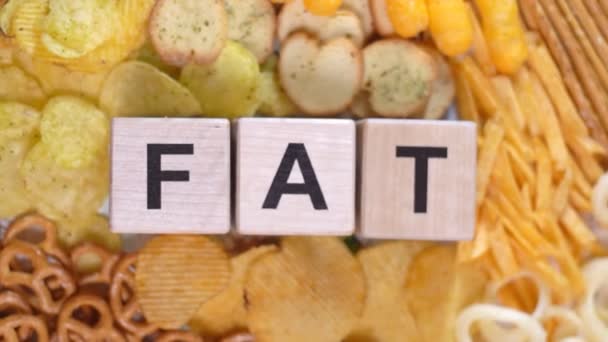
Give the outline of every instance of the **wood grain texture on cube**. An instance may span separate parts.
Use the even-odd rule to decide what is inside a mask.
[[[355,230],[355,175],[356,129],[353,120],[331,119],[291,119],[269,118],[247,118],[238,120],[237,131],[236,225],[238,233],[254,235],[349,235]],[[290,144],[291,147],[304,148],[308,157],[322,193],[326,209],[315,209],[310,194],[283,194],[275,209],[263,208],[275,176]],[[294,162],[287,183],[292,184],[304,184],[301,166],[299,160]]]
[[[359,201],[360,217],[357,234],[366,238],[440,240],[467,240],[473,237],[475,222],[476,131],[475,124],[467,122],[416,120],[367,119],[358,123],[359,149],[360,195]],[[405,150],[428,151],[444,151],[445,156],[438,154],[428,160],[427,187],[425,208],[416,210],[415,201],[415,158],[402,155],[397,158],[397,146],[406,147],[414,147]]]
[[[110,213],[112,231],[124,233],[174,233],[200,233],[213,234],[226,233],[230,228],[230,124],[226,119],[176,118],[114,118],[112,125],[112,140],[111,149],[112,163]],[[148,198],[148,144],[192,145],[192,154],[163,154],[160,158],[160,170],[165,171],[188,171],[189,181],[162,181],[160,187],[160,209],[149,209]]]

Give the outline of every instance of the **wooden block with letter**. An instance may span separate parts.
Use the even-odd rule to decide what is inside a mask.
[[[238,120],[237,129],[236,225],[238,233],[252,235],[350,235],[355,229],[355,185],[356,129],[353,120],[329,119],[246,118]]]
[[[359,235],[369,238],[439,240],[467,240],[473,237],[475,222],[476,130],[475,124],[467,122],[416,120],[366,119],[358,124],[361,182]]]
[[[112,125],[112,143],[111,147],[112,167],[110,209],[111,226],[115,232],[128,233],[204,233],[211,234],[228,232],[230,228],[230,126],[229,121],[224,119],[164,118],[114,118]]]

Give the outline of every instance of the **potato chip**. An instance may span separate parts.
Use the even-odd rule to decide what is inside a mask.
[[[109,75],[103,87],[99,101],[101,107],[112,116],[190,116],[201,113],[201,107],[196,99],[189,90],[170,77],[149,64],[136,61],[130,61],[117,66]]]
[[[43,23],[49,9],[49,0],[29,0],[19,7],[15,14],[13,24],[15,28],[16,40],[20,48],[37,58],[50,63],[67,67],[71,70],[87,72],[100,72],[111,68],[129,56],[131,52],[139,48],[145,40],[145,25],[155,0],[125,0],[117,3],[118,11],[117,29],[110,40],[88,53],[78,58],[67,58],[56,55],[47,50],[41,40],[43,32]]]
[[[50,154],[60,166],[67,168],[77,168],[86,167],[94,163],[101,153],[106,150],[109,139],[109,122],[105,114],[89,102],[73,96],[59,96],[51,99],[44,108],[40,126],[41,140],[46,146]]]
[[[15,66],[6,66],[4,67],[0,67],[0,101],[15,101],[38,107],[43,103],[46,97],[39,83],[33,78],[28,75],[22,70]]]
[[[39,117],[39,113],[29,107],[15,103],[8,103],[0,102],[0,175],[0,199],[0,217],[13,217],[31,208],[31,203],[28,198],[26,190],[19,171],[21,164],[25,157],[30,147],[34,144],[38,126]]]
[[[189,64],[182,71],[180,82],[190,89],[201,105],[203,114],[207,116],[218,117],[227,116],[232,117],[253,115],[260,104],[257,96],[257,92],[260,73],[259,66],[255,57],[251,52],[239,44],[229,40],[214,64],[206,65]]]
[[[16,63],[28,73],[36,76],[43,90],[48,96],[63,95],[69,94],[95,101],[98,99],[103,83],[107,77],[108,71],[102,71],[94,73],[90,73],[74,71],[62,66],[36,59],[25,53],[19,51],[16,55]]]
[[[324,342],[334,342],[342,340],[352,329],[362,313],[365,295],[365,281],[361,266],[342,241],[334,237],[287,237],[282,239],[281,252],[264,256],[252,265],[247,279],[245,288],[249,328],[257,341]]]
[[[357,259],[361,262],[366,279],[367,289],[367,295],[364,306],[363,314],[353,331],[346,340],[347,342],[364,341],[381,341],[385,342],[418,341],[422,339],[411,312],[405,303],[405,279],[412,260],[418,252],[429,246],[429,243],[421,242],[414,242],[396,241],[384,243],[361,250],[357,255]]]
[[[195,314],[200,305],[223,291],[229,283],[231,272],[228,256],[219,244],[204,236],[178,235],[158,236],[150,241],[140,250],[138,257],[135,276],[138,299],[144,314],[148,322],[155,324],[164,329],[176,329],[187,323]]]
[[[276,71],[265,71],[261,73],[259,83],[258,96],[260,100],[260,106],[258,110],[258,113],[271,116],[286,116],[297,113],[298,109],[292,101],[291,101],[282,88]]]
[[[41,41],[48,50],[59,57],[74,58],[80,57],[93,50],[108,40],[117,32],[119,20],[118,5],[113,1],[81,0],[77,1],[69,0],[54,0],[49,2],[49,11],[42,24],[44,32],[41,37]]]
[[[120,235],[113,233],[110,229],[108,220],[105,216],[97,214],[92,214],[85,217],[72,217],[66,220],[57,221],[58,231],[58,241],[63,247],[69,249],[85,241],[94,243],[105,248],[110,251],[117,252],[121,250],[122,241]]]
[[[7,3],[1,6],[0,7],[0,30],[5,34],[9,36],[14,35],[14,31],[12,25],[12,21],[15,13],[19,6],[26,1],[22,0],[12,0]]]
[[[151,42],[147,41],[136,53],[135,58],[139,61],[147,63],[153,66],[159,70],[163,72],[172,77],[179,77],[180,68],[169,65],[162,61],[159,55],[154,48]]]
[[[251,265],[259,259],[264,256],[277,251],[276,245],[265,245],[253,248],[231,259],[232,273],[229,285],[226,289],[202,305],[190,321],[189,326],[198,333],[208,336],[223,336],[233,331],[240,330],[246,330],[247,326],[247,314],[245,306],[244,293],[244,289],[246,277]]]
[[[452,245],[431,246],[416,255],[407,274],[405,286],[407,304],[414,317],[422,336],[421,341],[450,341],[454,339],[455,320],[458,314],[462,309],[483,297],[487,280],[487,276],[481,268],[476,263],[456,264],[456,248]]]
[[[34,206],[39,212],[53,220],[59,221],[90,216],[97,212],[107,195],[109,187],[109,163],[107,155],[101,155],[90,165],[84,168],[70,169],[65,168],[56,163],[46,145],[38,142],[28,153],[21,166],[21,172],[29,198]]]

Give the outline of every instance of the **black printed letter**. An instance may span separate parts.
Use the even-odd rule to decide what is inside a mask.
[[[193,144],[147,144],[147,209],[161,209],[161,182],[166,181],[189,181],[189,171],[165,171],[161,170],[161,157],[163,154],[178,155],[193,155]]]
[[[399,157],[415,158],[415,165],[414,186],[415,190],[414,199],[414,213],[426,213],[427,207],[428,169],[428,158],[447,158],[448,149],[445,147],[426,147],[404,146],[397,146],[396,151],[396,156]]]
[[[263,209],[276,209],[283,194],[308,194],[315,210],[328,210],[325,200],[306,150],[305,145],[300,143],[289,143],[265,200],[263,204]],[[294,165],[297,160],[303,177],[304,183],[301,184],[287,183]]]

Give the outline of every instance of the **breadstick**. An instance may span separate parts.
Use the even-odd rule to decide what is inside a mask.
[[[579,111],[579,114],[589,129],[592,137],[608,148],[608,136],[606,132],[598,119],[599,115],[593,109],[574,71],[572,63],[561,41],[548,18],[541,5],[534,0],[520,0],[521,10],[529,16],[533,17],[541,34],[550,50],[552,55],[559,67],[565,84],[574,101]]]
[[[565,0],[557,0],[564,16],[569,23],[574,34],[582,45],[585,54],[593,66],[605,91],[608,90],[608,70],[600,58],[600,56],[606,61],[605,52],[608,56],[608,46],[597,29],[593,20],[587,12],[581,0],[570,0],[570,7]],[[590,37],[595,37],[592,44],[585,33],[586,30]],[[585,31],[582,30],[584,26]]]
[[[602,33],[604,39],[608,39],[608,14],[604,13],[599,4],[597,0],[584,0],[586,5],[589,12],[593,17],[599,29]]]
[[[574,35],[569,28],[566,21],[555,4],[552,0],[541,0],[540,2],[543,6],[549,18],[553,24],[556,30],[564,43],[565,48],[574,64],[577,75],[599,116],[605,128],[608,127],[608,105],[604,93],[599,85],[594,73],[589,64],[585,59],[580,52],[582,48]]]
[[[608,0],[599,0],[599,2],[601,6],[604,13],[604,14],[608,15]]]

